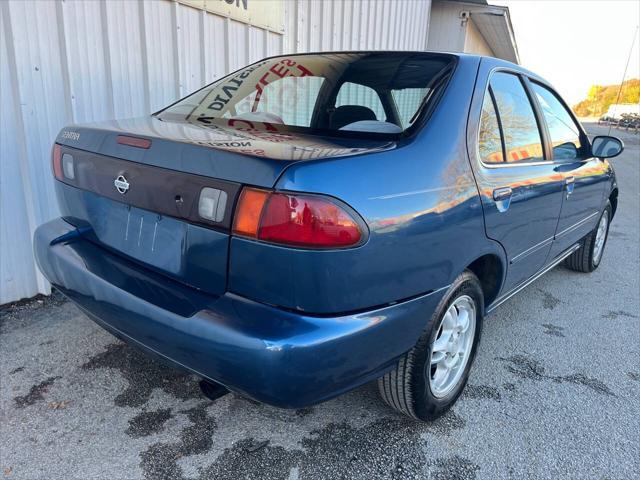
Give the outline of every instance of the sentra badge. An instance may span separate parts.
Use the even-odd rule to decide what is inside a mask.
[[[62,138],[77,141],[80,137],[80,133],[71,131],[66,131],[66,130],[62,132]]]

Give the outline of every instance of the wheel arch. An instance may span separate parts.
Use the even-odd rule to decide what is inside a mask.
[[[487,253],[477,258],[467,265],[466,269],[474,273],[478,278],[482,287],[484,298],[484,302],[485,308],[491,304],[499,295],[505,274],[505,267],[502,258],[498,255],[494,253]]]
[[[611,205],[612,211],[612,216],[611,214],[612,220],[615,215],[617,209],[618,203],[618,194],[619,192],[617,187],[615,187],[611,192],[608,198]]]

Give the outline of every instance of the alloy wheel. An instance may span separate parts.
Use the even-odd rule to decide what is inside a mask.
[[[432,394],[438,398],[444,397],[456,388],[462,377],[471,354],[475,332],[477,315],[475,301],[466,294],[456,298],[447,310],[440,323],[436,337],[434,341],[430,357],[429,381]]]
[[[608,226],[609,214],[608,210],[605,210],[601,218],[597,228],[596,233],[593,251],[593,261],[594,265],[598,265],[601,259],[602,253],[603,255],[604,245],[606,238]]]

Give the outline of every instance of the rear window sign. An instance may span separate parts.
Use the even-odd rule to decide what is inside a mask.
[[[382,53],[347,52],[339,53],[303,55],[291,55],[264,60],[211,84],[158,113],[159,118],[174,122],[179,121],[209,126],[217,125],[245,131],[317,133],[330,131],[335,134],[344,129],[347,136],[353,137],[355,132],[368,133],[367,138],[390,139],[389,134],[397,135],[413,124],[429,98],[434,85],[443,85],[441,73],[445,74],[453,59],[444,55],[430,55],[413,52],[398,54]],[[394,100],[387,95],[390,91],[395,92]]]

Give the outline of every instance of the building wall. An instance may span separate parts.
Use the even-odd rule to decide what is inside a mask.
[[[460,17],[460,12],[465,9],[459,4],[452,2],[437,1],[433,3],[431,10],[430,25],[428,32],[428,49],[435,51],[449,51],[460,52],[464,51],[466,26]]]
[[[463,52],[489,56],[495,56],[493,51],[474,23],[472,19],[470,19],[467,24],[466,31],[466,36]]]
[[[50,169],[50,149],[55,136],[64,125],[149,114],[224,74],[265,56],[288,52],[360,49],[426,49],[431,0],[362,0],[326,1],[284,0],[284,30],[256,26],[169,0],[150,0],[64,1],[0,0],[0,304],[50,291],[49,286],[39,273],[33,260],[31,238],[38,225],[58,215]],[[191,5],[205,5],[202,0],[188,0]]]

